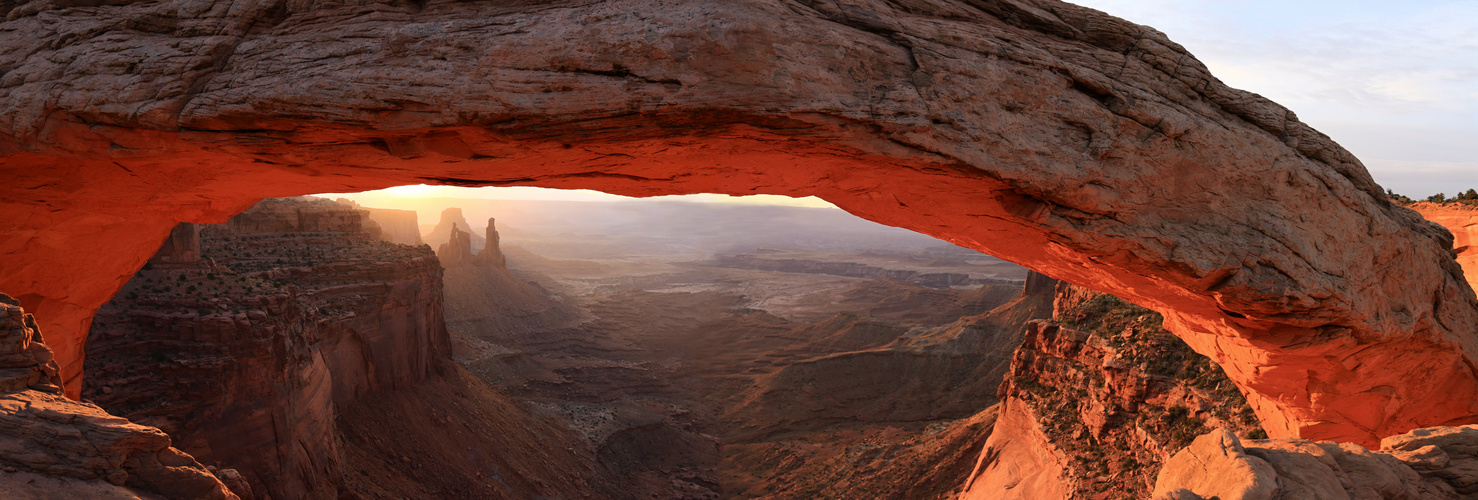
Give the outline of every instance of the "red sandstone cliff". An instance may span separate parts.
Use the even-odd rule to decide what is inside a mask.
[[[201,250],[213,263],[194,267],[142,270],[98,315],[90,335],[86,397],[131,418],[159,426],[175,437],[179,446],[205,461],[240,469],[256,491],[277,498],[335,498],[343,485],[344,461],[336,435],[335,405],[349,404],[370,391],[408,388],[428,377],[451,354],[441,313],[441,267],[428,249],[378,242],[360,230],[360,212],[323,201],[270,199],[224,224],[201,229]]]
[[[132,499],[161,497],[173,500],[233,500],[237,498],[222,481],[186,453],[171,446],[171,439],[158,429],[137,424],[112,415],[92,404],[62,398],[57,368],[32,315],[25,313],[13,298],[0,293],[0,467],[0,497],[21,499],[84,498]],[[221,471],[223,479],[235,477],[235,471]]]
[[[1208,429],[1229,428],[1240,434],[1266,437],[1244,398],[1218,366],[1164,330],[1159,315],[1110,296],[1063,284],[1059,285],[1052,320],[1030,321],[1025,328],[1025,339],[1012,358],[1010,370],[1000,388],[1001,412],[960,499],[1033,499],[1149,498],[1162,463]]]
[[[1439,224],[1451,232],[1454,238],[1453,245],[1457,260],[1470,284],[1478,282],[1478,207],[1459,203],[1436,204],[1423,202],[1414,204],[1411,208],[1415,209],[1427,220]]]

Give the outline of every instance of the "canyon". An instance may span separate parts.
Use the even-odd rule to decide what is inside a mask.
[[[1464,273],[1471,217],[1456,208],[1399,205],[1336,143],[1262,96],[1227,87],[1165,34],[1092,10],[1053,0],[655,2],[23,2],[0,3],[0,288],[23,356],[7,369],[7,430],[48,416],[90,427],[35,435],[129,437],[104,460],[75,454],[12,464],[18,472],[124,497],[136,486],[159,494],[203,497],[360,494],[453,496],[488,487],[487,478],[538,478],[499,484],[506,495],[545,491],[553,481],[573,496],[621,484],[674,495],[716,495],[716,484],[768,485],[814,494],[887,494],[885,477],[843,473],[860,464],[894,476],[929,478],[930,495],[994,496],[1001,484],[1026,484],[1043,495],[1153,494],[1174,497],[1296,498],[1303,491],[1402,496],[1470,495],[1470,426],[1478,422],[1478,299]],[[816,195],[862,218],[917,231],[1117,299],[1084,299],[1030,325],[1009,363],[949,364],[958,349],[990,347],[1001,332],[992,321],[1048,315],[1003,308],[1028,297],[950,272],[876,266],[876,260],[764,259],[759,249],[728,255],[734,267],[578,279],[517,266],[521,258],[615,274],[611,267],[544,257],[508,246],[502,257],[480,257],[496,232],[481,235],[449,213],[446,240],[405,247],[406,219],[353,207],[304,211],[265,198],[423,183],[592,189],[640,197],[689,193]],[[901,380],[939,382],[945,402],[921,406],[828,401],[858,418],[830,415],[775,388],[825,384],[822,375],[899,373]],[[436,318],[441,264],[494,288]],[[807,292],[793,297],[742,288],[742,278],[779,270],[804,271]],[[1023,374],[1073,368],[1047,381],[1101,387],[1070,402],[1045,399]],[[181,412],[249,413],[271,437],[212,426]],[[723,350],[682,344],[679,333],[708,325],[734,336]],[[929,298],[952,307],[947,314],[910,315],[885,303]],[[1184,472],[1226,466],[1237,483],[1196,483]],[[642,358],[660,347],[687,350],[692,363]],[[157,493],[162,466],[191,492]],[[959,447],[983,446],[966,483]],[[508,315],[477,316],[499,293]],[[155,428],[113,420],[94,401]],[[695,312],[653,317],[642,311],[666,306]],[[1143,353],[1180,356],[1158,368]],[[52,471],[46,463],[108,464]],[[899,276],[915,281],[823,281]],[[713,425],[750,422],[722,436]],[[990,397],[997,369],[1008,383]]]
[[[1166,328],[1226,368],[1271,436],[1346,440],[1374,446],[1383,437],[1420,427],[1475,420],[1477,300],[1452,259],[1450,234],[1389,200],[1353,155],[1270,100],[1225,86],[1184,49],[1152,29],[1056,0],[889,2],[693,2],[676,11],[639,0],[600,3],[500,4],[371,2],[314,6],[255,0],[231,8],[197,0],[81,6],[32,0],[6,4],[0,32],[0,161],[12,178],[0,190],[12,227],[0,236],[0,288],[13,294],[50,334],[67,395],[82,393],[85,338],[92,316],[157,249],[178,222],[220,223],[264,197],[362,190],[414,183],[585,188],[639,196],[688,193],[816,195],[864,218],[933,235],[1153,309],[1164,315]],[[1345,359],[1379,360],[1380,369],[1349,369]]]
[[[585,466],[578,455],[543,448],[564,441],[575,444],[570,432],[540,420],[474,379],[451,362],[451,346],[443,316],[442,267],[430,249],[379,240],[365,210],[320,198],[267,199],[222,225],[197,226],[173,232],[180,238],[161,247],[161,257],[184,246],[196,260],[162,259],[142,270],[98,313],[89,336],[89,386],[82,396],[114,414],[168,433],[175,446],[214,468],[229,469],[240,480],[230,488],[241,498],[341,498],[345,495],[483,498],[493,487],[486,482],[502,473],[504,497],[579,491],[579,482],[553,488],[524,482],[536,477],[556,481]]]
[[[180,225],[149,262],[97,316],[90,338],[88,401],[162,437],[204,474],[122,484],[159,488],[170,498],[206,498],[178,488],[202,488],[243,498],[423,497],[778,498],[1266,498],[1375,494],[1379,498],[1457,498],[1472,487],[1465,451],[1478,437],[1464,428],[1425,429],[1390,438],[1374,453],[1356,445],[1268,438],[1249,405],[1219,366],[1164,329],[1161,315],[1114,297],[1033,273],[1018,276],[997,259],[946,246],[905,253],[764,248],[692,260],[693,254],[651,249],[638,240],[608,242],[599,260],[547,258],[506,242],[531,243],[560,254],[581,253],[584,241],[603,238],[555,229],[571,250],[561,252],[553,239],[516,228],[510,241],[489,218],[481,251],[473,252],[465,220],[454,221],[440,250],[391,243],[366,208],[345,200],[267,199],[221,226]],[[6,479],[43,478],[42,491],[107,487],[100,474],[80,479],[33,466]],[[59,369],[41,365],[24,380],[43,391],[60,392]],[[921,270],[969,278],[986,284],[915,281]]]

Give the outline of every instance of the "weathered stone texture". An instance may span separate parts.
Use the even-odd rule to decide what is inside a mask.
[[[1162,32],[1055,0],[812,0],[543,2],[184,0],[89,3],[31,0],[0,6],[0,167],[9,175],[0,192],[7,228],[0,235],[0,284],[36,313],[50,333],[69,395],[80,388],[83,333],[92,315],[155,250],[176,222],[219,223],[263,197],[428,183],[586,188],[637,196],[690,193],[817,195],[866,218],[931,234],[1161,311],[1170,329],[1228,369],[1272,434],[1363,442],[1425,426],[1478,421],[1478,303],[1451,255],[1451,236],[1408,209],[1391,205],[1356,158],[1287,110],[1258,95],[1229,88]]]

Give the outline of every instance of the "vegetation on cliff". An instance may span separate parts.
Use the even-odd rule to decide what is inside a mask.
[[[1023,347],[1017,352],[1007,384],[1002,389],[1005,396],[1026,403],[1037,417],[1049,442],[1066,455],[1065,476],[1076,498],[1148,498],[1162,462],[1200,435],[1218,427],[1248,438],[1267,437],[1243,396],[1215,363],[1199,354],[1164,328],[1160,314],[1102,293],[1064,311],[1058,311],[1054,320],[1029,323]]]

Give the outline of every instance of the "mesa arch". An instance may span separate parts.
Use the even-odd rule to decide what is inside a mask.
[[[1478,303],[1453,259],[1450,234],[1387,200],[1356,158],[1283,108],[1259,96],[1226,87],[1186,51],[1155,30],[1055,0],[817,0],[537,2],[226,0],[105,1],[31,0],[0,6],[0,185],[6,229],[0,236],[0,285],[40,319],[75,396],[80,386],[82,344],[92,313],[147,259],[177,221],[218,223],[263,197],[373,189],[411,183],[587,188],[635,196],[686,193],[816,195],[865,218],[940,237],[1162,311],[1171,330],[1228,369],[1272,435],[1363,442],[1421,426],[1478,422]]]

